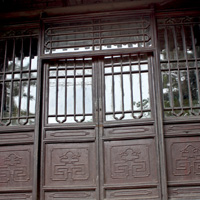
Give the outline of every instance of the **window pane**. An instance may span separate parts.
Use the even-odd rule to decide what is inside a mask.
[[[30,61],[33,57],[37,57],[37,45],[38,39],[30,36],[24,38],[19,36],[18,38],[6,39],[0,43],[0,51],[2,52],[0,56],[0,86],[1,84],[0,91],[1,89],[0,98],[1,105],[0,124],[3,125],[25,125],[34,124],[35,113],[36,91],[37,67],[37,61],[33,64],[36,65],[32,68]]]
[[[199,60],[199,34],[197,37],[197,33],[199,33],[200,22],[199,18],[186,18],[161,19],[158,20],[159,34],[159,41],[161,48],[160,56],[161,64],[161,68],[163,87],[163,100],[165,117],[169,117],[176,116],[174,117],[187,116],[198,116],[200,107],[199,103],[200,95],[200,78],[199,73],[200,69]]]
[[[48,123],[70,123],[93,122],[93,114],[92,107],[93,109],[92,92],[92,58],[78,58],[76,59],[68,59],[65,61],[59,61],[55,63],[51,63],[48,68],[46,68],[48,75],[48,87],[46,91],[47,96],[48,100]]]
[[[146,55],[139,55],[124,55],[108,56],[104,57],[104,66],[105,88],[105,115],[106,121],[115,120],[134,119],[147,118],[151,117],[150,98],[149,90],[148,69],[148,59]]]

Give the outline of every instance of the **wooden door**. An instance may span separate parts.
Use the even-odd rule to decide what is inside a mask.
[[[86,199],[131,199],[146,198],[159,199],[160,187],[158,171],[159,161],[158,157],[154,105],[154,92],[152,86],[152,76],[153,66],[151,60],[151,56],[146,54],[123,54],[110,56],[75,58],[55,61],[44,65],[43,116],[42,139],[42,148],[41,153],[42,157],[41,182],[41,199]]]

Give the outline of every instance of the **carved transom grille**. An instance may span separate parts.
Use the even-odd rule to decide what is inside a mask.
[[[143,48],[152,46],[152,36],[149,16],[141,16],[126,15],[123,17],[116,16],[113,18],[101,18],[84,20],[68,21],[59,24],[53,23],[49,23],[45,24],[44,45],[44,54],[66,53],[68,52],[91,51],[107,50],[111,49],[132,48]]]

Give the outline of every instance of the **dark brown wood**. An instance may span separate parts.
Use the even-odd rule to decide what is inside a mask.
[[[41,19],[39,43],[37,90],[36,121],[35,125],[20,127],[16,126],[0,127],[0,199],[46,200],[71,199],[89,200],[146,199],[158,200],[177,199],[199,199],[200,151],[200,141],[199,137],[200,131],[200,116],[179,117],[164,117],[161,71],[165,72],[169,69],[160,70],[159,47],[158,39],[159,31],[154,12],[150,9],[144,14],[151,15],[151,27],[152,47],[102,50],[87,52],[77,52],[48,55],[44,55],[45,24],[59,24],[61,19],[72,22],[84,17],[83,15]],[[57,107],[55,114],[48,114],[49,80],[54,78],[56,85],[55,101],[58,108],[59,102],[59,78],[65,79],[66,86],[68,79],[73,79],[73,84],[77,85],[77,79],[83,80],[83,88],[87,87],[85,81],[87,77],[92,78],[92,114],[86,113],[87,100],[80,100],[83,107],[81,115],[73,104],[73,113],[68,113],[60,114]],[[133,88],[131,80],[133,74],[138,76],[139,104],[143,101],[142,73],[148,73],[148,79],[150,106],[146,111],[152,112],[150,117],[143,118],[145,109],[127,111],[125,107],[127,103],[123,97],[128,94],[124,91],[126,74],[131,85],[127,87],[131,97]],[[106,84],[105,77],[111,77],[113,86],[111,88],[112,103],[115,107],[111,110],[106,110]],[[59,75],[59,64],[61,60],[66,63],[71,59],[75,65],[69,69],[75,73],[68,75]],[[124,61],[123,56],[131,57],[133,55],[138,58],[134,66],[140,66],[133,72],[123,70],[123,66],[131,68],[132,64]],[[129,16],[125,11],[112,13],[90,14],[84,16],[88,19],[101,17],[106,14],[108,18],[123,14]],[[149,68],[142,71],[140,55],[148,56],[145,63]],[[116,110],[116,103],[118,99],[114,96],[118,91],[120,100],[123,105],[120,110]],[[92,67],[92,75],[85,74],[85,70],[82,74],[75,74],[79,69],[83,70]],[[49,77],[49,67],[54,66],[55,77]],[[58,120],[62,117],[74,117],[74,121],[69,123],[65,120]],[[85,58],[92,58],[90,67],[85,66]],[[112,61],[110,65],[105,67],[105,57],[109,57]],[[119,76],[119,88],[115,88],[115,76]],[[56,117],[55,123],[49,123],[47,117]],[[198,67],[191,68],[186,65],[183,69],[189,72],[190,69],[194,70]],[[87,116],[92,116],[92,121],[84,122]],[[172,12],[170,16],[179,16],[180,12]],[[127,113],[132,114],[131,119],[124,119]],[[106,115],[112,115],[114,120],[107,120]],[[77,88],[73,87],[73,95],[77,96]],[[156,13],[159,19],[167,15]],[[194,60],[187,58],[187,62],[199,60],[196,56]],[[78,59],[82,59],[82,66],[78,66]],[[65,87],[64,95],[67,100],[67,88]],[[134,112],[140,114],[139,118],[133,116]],[[110,72],[105,73],[105,68],[111,68]],[[135,15],[145,12],[136,10]],[[115,72],[114,68],[118,68],[122,71]],[[193,34],[193,46],[195,46],[195,39]],[[113,61],[115,57],[119,58],[117,62]],[[82,97],[86,97],[86,92],[83,92]],[[190,90],[190,100],[193,98]],[[77,105],[80,99],[75,99]],[[65,111],[68,105],[65,101]],[[199,11],[192,13],[197,15]],[[130,15],[135,12],[131,10]],[[78,116],[83,118],[78,120]],[[176,59],[171,61],[175,63]]]

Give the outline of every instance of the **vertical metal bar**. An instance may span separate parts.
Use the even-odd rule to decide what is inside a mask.
[[[122,95],[121,97],[122,101],[122,116],[118,119],[122,120],[125,116],[124,111],[124,90],[123,77],[123,72],[122,59],[122,54],[121,57],[121,85]]]
[[[186,61],[187,72],[188,86],[189,96],[190,112],[192,115],[193,111],[193,107],[192,98],[191,89],[190,76],[189,71],[190,73],[189,66],[187,52],[186,37],[186,35],[184,25],[182,25],[182,31],[184,44],[183,47],[184,45],[184,50]]]
[[[169,77],[170,87],[169,85],[170,89],[170,102],[172,110],[172,114],[175,115],[174,110],[174,97],[172,89],[172,84],[171,69],[170,63],[169,50],[169,44],[167,32],[167,28],[165,26],[165,42],[167,51],[166,54],[167,52],[167,57],[169,72]]]
[[[137,117],[140,119],[143,115],[143,104],[142,100],[143,102],[142,91],[142,84],[141,71],[140,54],[138,56],[138,61],[139,73],[139,77],[140,91],[140,96],[141,110],[141,114]]]
[[[95,42],[94,35],[94,30],[95,32],[94,27],[95,27],[94,22],[94,18],[92,21],[92,31],[93,29],[92,38],[93,36],[92,41],[92,50],[95,51],[95,43],[94,40]]]
[[[83,57],[83,119],[81,121],[82,123],[85,119],[85,60]]]
[[[66,120],[67,122],[67,88],[68,90],[67,86],[68,88],[67,81],[67,59],[65,62],[65,118],[62,122],[63,124]]]
[[[144,16],[142,16],[142,28],[143,40],[143,44],[145,48],[145,41],[144,28],[145,30],[144,25]]]
[[[52,27],[51,25],[50,34],[50,54],[52,54]]]
[[[178,49],[178,45],[176,31],[174,25],[173,28],[173,34],[175,46],[177,59],[177,63],[178,75],[178,85],[180,98],[178,99],[180,99],[181,111],[177,116],[179,116],[183,115],[183,100],[182,87],[181,83],[180,79],[181,81],[180,72],[179,62]]]
[[[20,78],[19,93],[19,101],[18,116],[18,123],[21,125],[23,125],[23,122],[22,124],[20,118],[21,114],[21,102],[22,94],[21,96],[22,88],[22,78],[23,72],[22,74],[23,66],[23,42],[24,44],[23,39],[22,37],[21,42],[21,58],[19,59],[21,59],[20,74]]]
[[[134,110],[133,105],[134,107],[133,102],[133,85],[132,74],[132,70],[131,63],[132,65],[131,60],[131,54],[129,54],[129,59],[130,73],[130,82],[131,96],[131,105],[132,117],[135,118],[134,114]]]
[[[101,27],[103,27],[99,24],[101,24],[101,20],[98,20],[99,32],[99,40],[100,50],[102,50],[102,31]]]
[[[115,88],[114,83],[115,85],[114,76],[114,67],[113,60],[113,56],[111,56],[112,71],[112,94],[113,108],[113,118],[117,120],[119,119],[115,116]]]
[[[74,121],[78,123],[79,122],[76,118],[76,60],[74,57]]]
[[[16,43],[14,38],[13,41],[13,56],[12,54],[13,58],[12,72],[12,76],[10,90],[10,95],[9,110],[9,122],[5,124],[8,125],[11,123],[12,113],[12,108],[13,102],[12,104],[13,89],[13,85],[14,73],[15,59],[15,47]]]
[[[29,113],[30,99],[30,85],[31,79],[30,81],[31,75],[31,65],[32,65],[31,61],[32,47],[32,37],[30,37],[29,52],[29,70],[28,74],[29,72],[28,87],[27,102],[27,121],[29,117]]]
[[[59,91],[58,82],[58,68],[59,64],[57,62],[56,71],[56,113],[55,114],[56,120],[58,123],[62,123],[60,122],[62,121],[58,120],[58,89]]]
[[[194,52],[195,60],[196,74],[197,83],[198,93],[198,99],[200,103],[200,80],[199,82],[200,78],[199,75],[199,71],[197,57],[196,48],[195,43],[195,39],[194,34],[193,27],[191,24],[191,29],[192,39],[192,43]],[[194,111],[193,114],[195,114]],[[200,115],[200,112],[199,113]]]
[[[5,85],[5,73],[6,69],[7,55],[7,50],[8,46],[7,48],[8,44],[6,43],[8,43],[6,39],[5,43],[5,47],[4,58],[3,73],[3,80],[2,87],[2,91],[1,102],[2,100],[1,107],[1,121],[3,120],[3,116],[4,108],[3,110],[4,106],[4,101],[5,93],[4,95]]]

